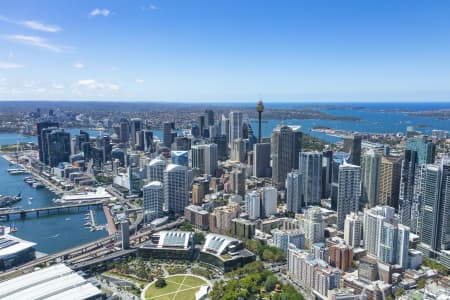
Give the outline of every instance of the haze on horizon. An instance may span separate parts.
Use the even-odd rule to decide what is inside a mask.
[[[291,1],[209,1],[205,0],[193,1],[172,0],[106,1],[5,0],[0,3],[0,100],[61,100],[201,102],[217,102],[250,101],[261,98],[268,102],[324,102],[425,101],[446,102],[450,100],[450,1],[392,1],[388,0],[368,1],[331,0]]]

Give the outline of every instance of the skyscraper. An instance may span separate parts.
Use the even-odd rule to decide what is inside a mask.
[[[299,171],[288,172],[286,179],[285,187],[286,191],[285,200],[286,198],[286,208],[287,212],[296,213],[300,213],[302,206],[301,198],[302,192],[302,175]]]
[[[137,133],[141,131],[142,129],[142,119],[138,118],[132,118],[130,124],[131,146],[134,150],[136,146],[136,144],[138,144]]]
[[[274,129],[271,136],[271,148],[272,170],[272,182],[274,186],[281,188],[284,186],[286,178],[288,172],[298,168],[298,163],[299,153],[301,149],[301,142],[302,134],[299,126],[294,126],[280,125]]]
[[[351,164],[355,165],[360,166],[361,154],[361,148],[362,136],[356,134],[350,136],[344,137],[343,150],[345,152],[349,153],[350,157],[348,161]]]
[[[221,135],[227,136],[226,137],[227,145],[231,144],[230,143],[229,135],[230,133],[230,121],[226,116],[222,114],[220,122],[221,126]]]
[[[129,132],[130,130],[128,120],[124,118],[122,118],[119,123],[120,128],[119,131],[119,139],[121,143],[128,143],[129,139]]]
[[[450,250],[450,219],[449,215],[450,211],[450,160],[445,157],[439,165],[428,165],[425,170],[424,187],[421,221],[421,229],[420,233],[422,250],[424,248],[429,256],[434,251]]]
[[[217,169],[218,159],[217,160],[218,153],[216,144],[202,144],[198,145],[192,146],[191,150],[192,164],[192,168],[199,169],[202,174],[215,175]]]
[[[322,175],[322,153],[318,152],[301,152],[299,159],[299,170],[303,176],[302,181],[303,185],[302,190],[302,200],[305,206],[311,205],[320,204],[321,196],[321,191],[322,183],[321,185]]]
[[[173,142],[173,136],[172,132],[175,128],[175,122],[167,122],[163,123],[163,143],[166,147],[170,148]]]
[[[393,207],[397,209],[398,207],[399,190],[400,186],[402,157],[383,156],[381,160],[379,181],[378,198],[377,203],[381,205],[388,205]]]
[[[261,202],[260,193],[256,191],[250,191],[245,194],[245,210],[248,215],[250,219],[256,219],[260,218],[261,214]]]
[[[258,143],[253,145],[253,176],[254,176],[258,178],[265,177],[269,177],[271,172],[270,171],[270,155],[271,147],[270,143]]]
[[[153,181],[143,187],[143,202],[144,214],[145,222],[148,223],[159,217],[163,216],[164,193],[163,188],[163,184],[158,181]]]
[[[408,265],[408,257],[409,235],[409,227],[399,224],[387,222],[383,222],[381,225],[378,254],[377,256],[380,261],[389,264],[396,264],[401,265],[405,270]]]
[[[321,211],[319,207],[313,207],[306,210],[304,217],[305,242],[305,248],[310,249],[313,244],[324,241],[324,223]]]
[[[167,207],[169,212],[176,214],[184,214],[184,208],[188,205],[189,199],[189,191],[188,176],[187,167],[173,164],[169,164],[166,168],[163,173],[164,191],[164,202]]]
[[[339,168],[349,156],[347,153],[343,152],[335,152],[337,153],[333,153],[331,183],[331,209],[337,211],[338,186],[339,172]]]
[[[243,113],[241,112],[230,112],[229,115],[229,136],[228,134],[229,142],[229,146],[231,149],[233,141],[240,138],[243,138]]]
[[[339,166],[338,184],[337,201],[337,224],[338,230],[343,231],[344,229],[344,224],[346,216],[352,212],[357,212],[361,194],[361,171],[359,166],[345,163]]]
[[[163,173],[167,165],[167,163],[163,160],[156,158],[158,159],[153,159],[147,166],[147,178],[149,182],[156,181],[164,182],[163,181]]]
[[[364,155],[362,167],[362,204],[370,206],[368,207],[373,207],[377,205],[377,201],[379,186],[379,179],[381,159],[381,155],[370,149]]]
[[[245,181],[246,177],[245,172],[245,168],[240,167],[236,167],[231,171],[230,176],[230,187],[232,192],[241,196],[244,197],[245,191]]]
[[[384,222],[390,222],[394,217],[395,212],[394,208],[387,206],[377,206],[372,208],[368,208],[364,210],[363,234],[364,240],[364,248],[367,250],[368,254],[374,257],[378,257],[378,254],[381,236],[381,228]]]
[[[345,219],[344,230],[344,240],[346,244],[351,246],[354,248],[360,247],[361,246],[362,234],[362,230],[363,226],[362,222],[362,218],[358,213],[352,212],[351,213],[347,215]]]
[[[403,225],[411,227],[411,219],[413,207],[420,207],[420,203],[414,203],[414,190],[416,175],[416,167],[426,164],[434,163],[435,155],[435,146],[429,138],[425,137],[413,138],[408,138],[405,149],[404,160],[402,164],[399,200],[399,209],[400,221]]]
[[[171,151],[171,160],[173,164],[175,164],[185,166],[187,167],[189,162],[189,152],[187,151]]]
[[[261,209],[263,217],[268,217],[277,213],[277,197],[278,195],[277,190],[275,187],[267,186],[262,189],[262,205]]]
[[[56,167],[59,163],[64,162],[68,162],[71,154],[71,146],[70,148],[71,142],[70,133],[66,132],[62,129],[54,129],[49,132],[42,131],[45,133],[44,138],[44,142],[46,145],[45,149],[49,152],[43,156],[48,158],[48,165],[51,167]]]
[[[436,145],[426,136],[408,138],[406,142],[406,150],[417,152],[417,164],[420,165],[434,163],[435,159]]]
[[[213,137],[210,139],[211,143],[213,143],[217,145],[218,159],[219,160],[223,161],[227,159],[228,145],[227,139],[226,135],[221,135],[217,137]]]
[[[44,150],[43,139],[42,130],[48,128],[52,128],[59,127],[59,125],[57,122],[45,121],[41,121],[36,124],[36,131],[38,144],[39,154],[39,160],[44,163]]]
[[[245,141],[241,138],[233,140],[231,148],[231,160],[238,162],[245,162],[246,154],[246,145]]]
[[[214,111],[210,109],[206,109],[205,111],[206,119],[206,123],[209,127],[210,126],[214,125],[215,121],[214,115]]]
[[[333,151],[331,150],[324,150],[322,154],[322,167],[321,194],[323,199],[328,199],[331,195],[332,173],[333,155]]]

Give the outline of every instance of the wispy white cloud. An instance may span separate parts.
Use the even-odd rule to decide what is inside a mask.
[[[137,78],[135,81],[137,84],[143,84],[144,82],[144,80],[142,79]]]
[[[144,11],[153,11],[158,9],[159,8],[155,5],[151,3],[150,4],[141,6],[141,9]]]
[[[73,64],[73,67],[77,69],[82,69],[86,66],[85,65],[79,62],[77,62]]]
[[[49,42],[44,38],[38,36],[34,36],[17,34],[15,35],[10,35],[2,36],[2,38],[11,41],[25,44],[48,50],[55,52],[62,52],[68,49],[67,47],[64,47],[52,44]]]
[[[0,69],[6,70],[11,69],[19,69],[24,67],[23,65],[15,63],[8,62],[2,61],[0,61]]]
[[[48,32],[54,33],[62,31],[62,28],[56,25],[49,25],[33,20],[29,20],[27,21],[23,21],[22,24],[27,27],[34,30]]]
[[[84,80],[79,80],[72,86],[76,89],[77,88],[84,88],[94,90],[94,89],[107,90],[115,91],[119,90],[119,85],[113,83],[105,82],[100,82],[96,80],[92,79],[82,79]]]
[[[107,9],[102,9],[96,8],[90,12],[90,16],[93,17],[98,16],[102,16],[106,17],[110,15],[111,13],[111,11]]]
[[[42,22],[34,20],[16,20],[0,15],[0,21],[6,22],[12,24],[20,25],[28,28],[34,30],[46,32],[55,33],[62,31],[61,27],[57,25],[54,25],[46,24]]]

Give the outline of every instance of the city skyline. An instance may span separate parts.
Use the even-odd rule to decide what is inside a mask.
[[[0,4],[0,100],[71,100],[181,102],[215,102],[250,101],[261,98],[266,102],[369,102],[448,101],[450,93],[447,82],[449,78],[449,4],[443,1],[428,3],[416,1],[379,1],[375,2],[339,1],[235,2],[224,1],[187,3],[182,1],[136,1],[124,3],[117,1],[79,1],[74,5],[59,1],[5,1]]]

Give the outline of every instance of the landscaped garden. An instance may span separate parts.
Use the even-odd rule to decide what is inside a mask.
[[[161,279],[161,278],[153,282],[145,289],[144,294],[145,300],[195,300],[195,293],[199,290],[201,286],[208,285],[207,281],[199,277],[190,275],[173,275]]]

